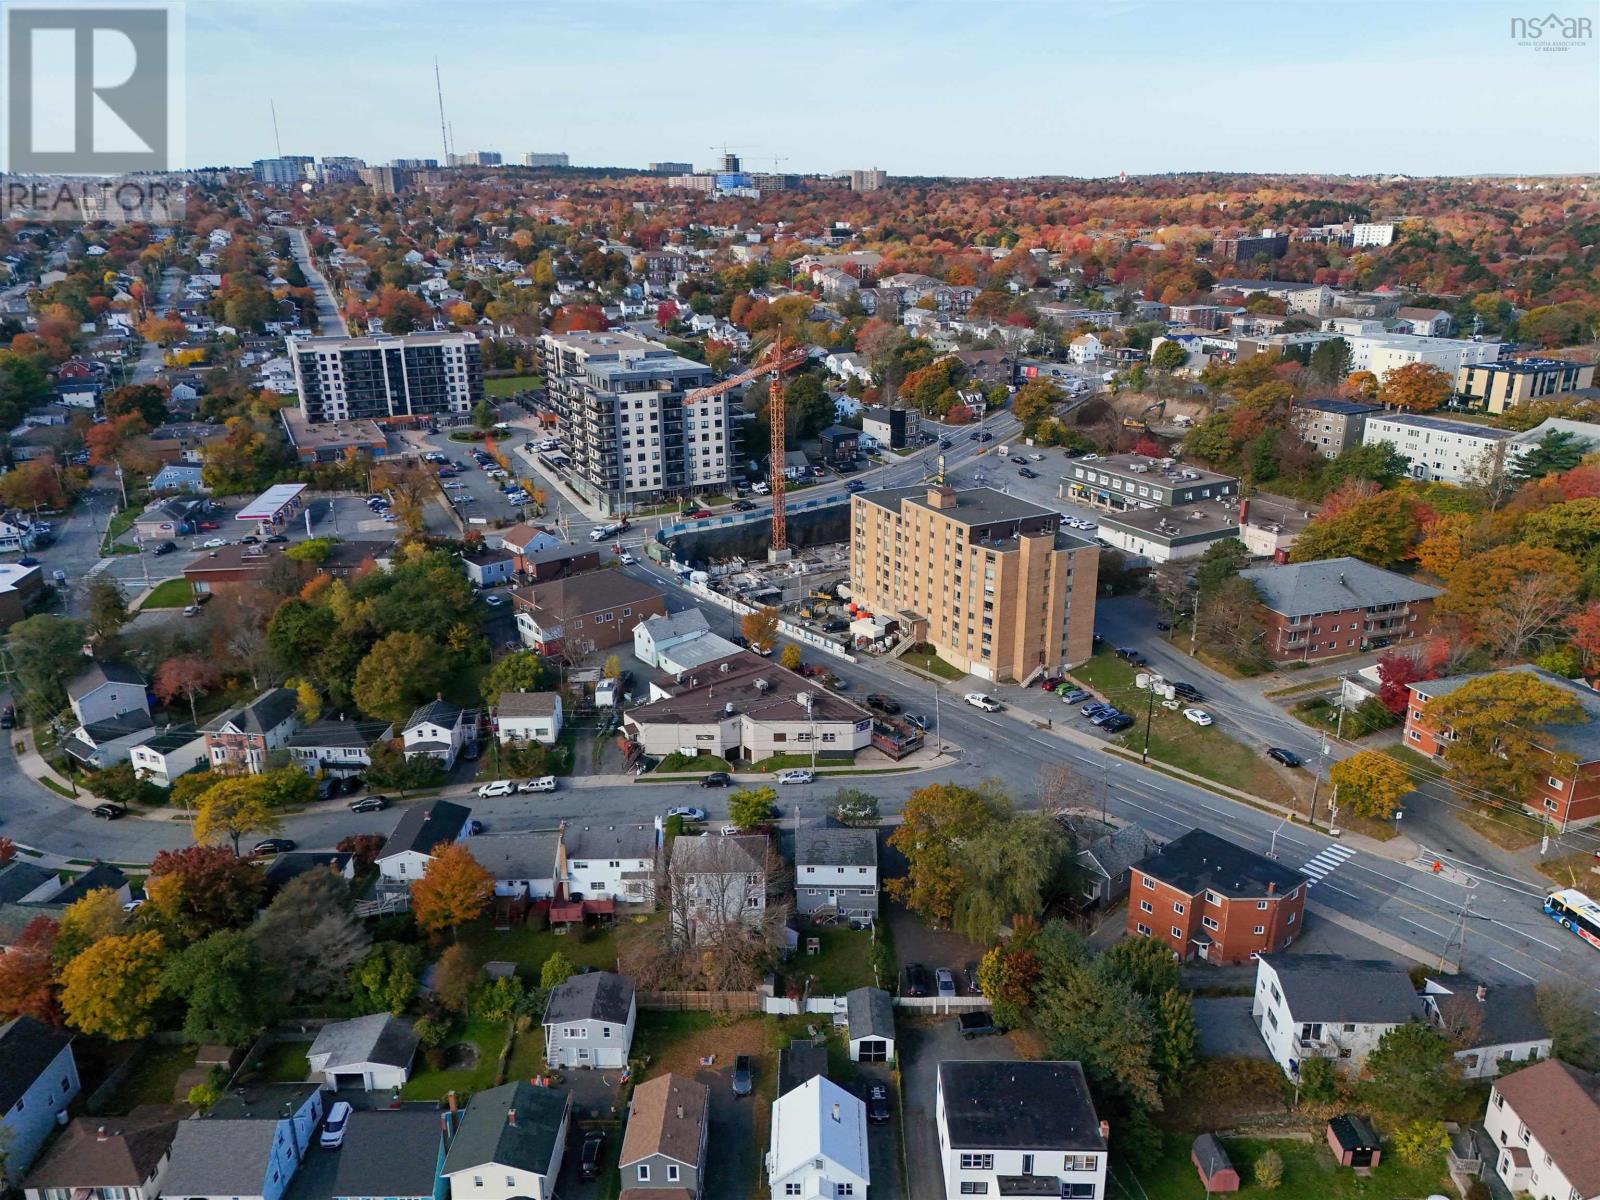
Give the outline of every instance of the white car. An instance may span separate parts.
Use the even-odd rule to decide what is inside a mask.
[[[553,792],[557,790],[557,782],[555,776],[548,776],[531,778],[519,785],[516,790],[520,792]]]
[[[780,784],[808,784],[813,782],[815,778],[814,772],[809,769],[787,769],[778,773],[777,779]]]
[[[1183,710],[1183,717],[1193,723],[1200,726],[1209,726],[1213,724],[1213,719],[1210,714],[1203,709],[1191,707]]]
[[[493,798],[513,795],[517,790],[517,785],[515,781],[509,780],[496,780],[478,787],[476,794],[480,798]]]
[[[209,549],[220,548],[228,544],[225,539],[219,537],[215,537],[207,540],[202,543],[202,548]]]
[[[505,602],[504,598],[494,594],[484,595],[484,603],[490,607],[501,607]]]
[[[963,698],[967,704],[987,712],[996,712],[1001,710],[1001,704],[992,697],[982,693],[968,693]]]
[[[637,560],[629,551],[623,550],[618,553],[618,561],[625,565],[633,565]]]
[[[326,1149],[337,1149],[342,1146],[353,1110],[348,1102],[338,1101],[329,1108],[320,1136],[320,1145]]]

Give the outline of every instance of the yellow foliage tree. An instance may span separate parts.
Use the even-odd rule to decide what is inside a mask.
[[[54,946],[54,957],[58,963],[65,963],[100,941],[121,931],[125,917],[116,893],[108,888],[99,888],[90,891],[67,907],[61,917]]]
[[[765,651],[772,648],[777,639],[779,612],[777,608],[768,606],[747,614],[741,620],[741,632],[752,649]]]
[[[1374,750],[1363,750],[1335,764],[1330,771],[1330,780],[1338,790],[1338,800],[1341,808],[1360,816],[1388,819],[1394,814],[1401,800],[1413,787],[1409,773],[1403,765],[1389,755]]]
[[[120,1041],[147,1036],[155,1027],[154,1011],[161,994],[161,979],[164,944],[159,933],[148,931],[103,939],[73,959],[62,972],[61,1007],[69,1023],[82,1032]]]
[[[268,833],[278,828],[279,820],[268,801],[265,787],[260,776],[231,776],[222,779],[206,791],[198,800],[193,830],[196,841],[209,843],[229,839],[235,852],[239,853],[241,838],[250,833]]]

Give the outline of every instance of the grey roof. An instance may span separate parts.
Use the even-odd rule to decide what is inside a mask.
[[[444,1162],[443,1173],[447,1175],[494,1163],[543,1175],[548,1173],[570,1101],[568,1092],[519,1081],[476,1093],[469,1102]],[[508,1118],[515,1111],[515,1124]]]
[[[1058,515],[1053,510],[991,488],[977,487],[956,490],[956,507],[936,510],[944,517],[968,525],[978,525]],[[931,508],[926,498],[931,485],[923,484],[904,488],[875,489],[859,493],[861,500],[875,504],[894,513],[900,513],[903,501],[924,508]]]
[[[329,1055],[323,1070],[332,1071],[348,1065],[374,1063],[397,1067],[409,1067],[417,1049],[418,1039],[408,1023],[385,1012],[333,1023],[323,1027],[312,1044],[309,1056]]]
[[[51,904],[68,905],[97,889],[109,889],[116,893],[128,885],[128,880],[121,870],[100,862],[80,874],[50,900]]]
[[[672,870],[676,873],[706,873],[715,874],[764,872],[767,838],[757,835],[734,835],[723,837],[698,836],[680,836],[672,842],[670,857]]]
[[[431,723],[448,729],[453,728],[460,720],[464,711],[460,706],[441,700],[430,702],[415,709],[402,728],[406,732],[424,723]]]
[[[1136,864],[1137,869],[1164,883],[1194,895],[1208,889],[1232,898],[1262,898],[1273,894],[1286,895],[1306,882],[1306,876],[1260,854],[1237,845],[1201,829],[1192,829]]]
[[[542,717],[554,715],[559,698],[558,693],[551,691],[538,692],[520,691],[502,692],[496,705],[496,714],[501,717]]]
[[[0,1114],[8,1114],[40,1075],[72,1040],[66,1032],[54,1029],[29,1016],[19,1016],[0,1027]]]
[[[154,728],[154,720],[146,709],[136,708],[84,726],[74,733],[81,735],[78,740],[94,747]]]
[[[866,1037],[881,1037],[891,1039],[895,1038],[895,1029],[892,999],[886,991],[877,987],[864,986],[846,992],[846,1015],[851,1041]]]
[[[409,850],[429,855],[439,844],[455,840],[470,817],[470,809],[449,801],[437,800],[427,805],[407,808],[378,855],[379,860]]]
[[[1472,423],[1413,414],[1389,413],[1380,418],[1383,422],[1422,429],[1480,438],[1492,441],[1502,441],[1516,436],[1516,431]]]
[[[227,1090],[207,1111],[205,1120],[240,1120],[271,1121],[290,1114],[298,1113],[321,1088],[321,1083],[307,1080],[296,1082],[253,1082]],[[211,1047],[221,1055],[229,1054],[229,1047]]]
[[[1383,411],[1383,406],[1377,404],[1321,398],[1299,401],[1296,407],[1337,415],[1351,416]]]
[[[1079,860],[1087,860],[1091,867],[1108,879],[1114,879],[1156,850],[1157,844],[1154,838],[1137,824],[1129,824],[1095,840],[1078,854]]]
[[[186,1120],[179,1123],[172,1145],[170,1161],[161,1181],[162,1193],[174,1197],[188,1196],[263,1195],[277,1129],[276,1119],[260,1117],[256,1118]]]
[[[625,977],[609,971],[594,971],[572,976],[551,990],[542,1023],[548,1025],[570,1021],[597,1020],[615,1024],[626,1024],[634,998],[634,985]]]
[[[1572,725],[1544,725],[1540,730],[1550,741],[1556,750],[1573,756],[1581,764],[1600,760],[1600,705],[1600,693],[1531,664],[1518,664],[1504,669],[1531,674],[1544,682],[1561,689],[1582,708],[1586,720]],[[1466,683],[1499,672],[1478,672],[1411,684],[1411,689],[1425,701],[1449,694]]]
[[[657,642],[667,638],[708,631],[709,624],[703,612],[698,608],[692,607],[673,614],[652,616],[642,623],[644,630]]]
[[[387,721],[365,719],[347,720],[336,718],[324,718],[297,731],[286,744],[291,748],[357,748],[366,750],[392,730],[392,725]]]
[[[656,834],[653,827],[641,825],[630,826],[574,827],[569,825],[563,832],[567,861],[597,859],[654,859],[656,851]]]
[[[64,906],[55,903],[52,898],[51,902],[25,904],[0,902],[0,946],[8,946],[14,943],[31,922],[42,917],[58,922],[65,910]]]
[[[332,1190],[334,1198],[379,1196],[405,1198],[434,1196],[441,1127],[439,1114],[432,1108],[356,1111],[351,1117],[343,1145],[338,1152]]]
[[[560,836],[557,832],[478,835],[472,838],[468,847],[472,857],[497,880],[554,880]]]
[[[1341,1147],[1348,1150],[1371,1148],[1376,1150],[1381,1146],[1381,1142],[1367,1121],[1360,1114],[1346,1113],[1334,1117],[1329,1123],[1328,1127]]]
[[[206,724],[203,729],[214,732],[231,723],[248,733],[263,734],[275,728],[294,714],[298,704],[298,697],[295,690],[287,688],[272,688],[265,691],[247,704],[227,710]]]
[[[877,835],[874,829],[813,824],[800,827],[795,834],[795,862],[797,866],[811,865],[826,866],[862,866],[875,867],[877,863]]]
[[[1238,574],[1255,586],[1266,608],[1281,615],[1296,616],[1423,600],[1442,595],[1441,590],[1349,556],[1311,562],[1247,569]]]
[[[1400,1023],[1425,1017],[1424,1007],[1404,969],[1380,960],[1352,960],[1333,955],[1275,955],[1265,959],[1277,974],[1289,1013],[1294,1021],[1367,1024]]]
[[[0,871],[0,904],[15,903],[47,882],[56,878],[56,872],[28,862],[16,861]]]
[[[1486,985],[1483,1001],[1477,998],[1478,982],[1463,976],[1452,976],[1429,981],[1432,986],[1448,990],[1430,997],[1447,1024],[1475,1031],[1471,1039],[1475,1046],[1493,1046],[1549,1038],[1551,1034],[1535,1003],[1535,985]]]
[[[819,1040],[793,1039],[786,1048],[779,1050],[779,1068],[778,1095],[782,1096],[815,1076],[827,1077],[827,1047]]]
[[[331,869],[342,872],[352,857],[349,852],[329,851],[295,851],[287,853],[275,855],[263,872],[268,884],[269,894],[281,888],[293,879],[312,870],[321,869]]]
[[[164,727],[160,732],[140,744],[142,749],[164,754],[177,750],[192,743],[203,736],[200,730],[188,722]]]
[[[1105,1152],[1106,1146],[1081,1065],[1075,1061],[990,1061],[943,1061],[938,1066],[939,1087],[943,1097],[951,1149],[1000,1149]]]
[[[1192,1156],[1204,1178],[1209,1181],[1219,1170],[1232,1169],[1233,1165],[1225,1149],[1218,1138],[1209,1132],[1196,1137],[1192,1145]]]
[[[110,683],[143,685],[144,679],[142,673],[132,666],[121,663],[105,663],[93,661],[68,683],[66,690],[70,699],[76,700],[101,686]]]

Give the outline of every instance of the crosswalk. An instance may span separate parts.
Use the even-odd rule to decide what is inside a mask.
[[[1355,850],[1339,845],[1330,845],[1301,866],[1300,871],[1309,877],[1308,889],[1334,871],[1355,854]]]

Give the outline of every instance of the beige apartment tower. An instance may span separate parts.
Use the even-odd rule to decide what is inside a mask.
[[[986,487],[957,491],[949,486],[920,486],[859,493],[853,497],[851,520],[851,581],[853,602],[874,614],[899,620],[915,641],[930,643],[942,659],[976,676],[996,682],[1018,682],[1086,660],[1091,655],[1099,554],[1097,546],[1063,532],[1056,512]]]

